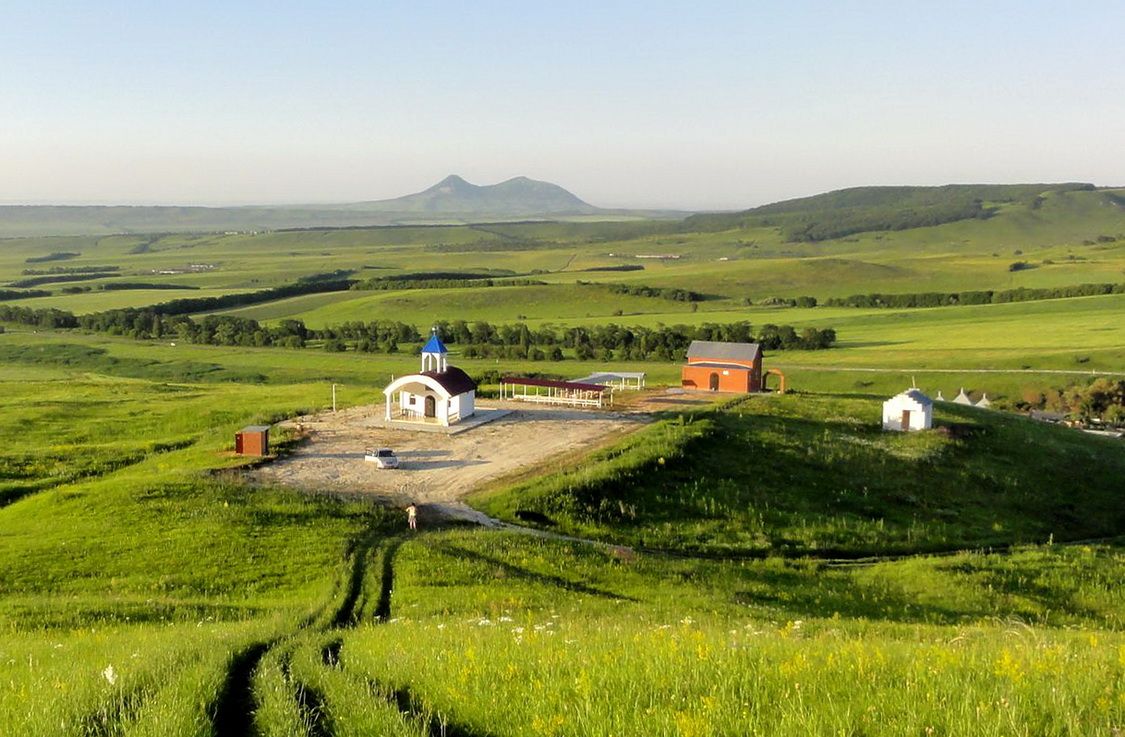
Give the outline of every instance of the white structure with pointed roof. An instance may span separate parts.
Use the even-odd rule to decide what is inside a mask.
[[[448,351],[434,330],[429,340],[421,351],[421,372],[404,376],[392,381],[384,390],[386,401],[386,412],[385,419],[389,422],[393,420],[424,423],[434,423],[447,427],[475,414],[475,383],[462,369],[448,365]]]
[[[962,387],[959,392],[957,396],[951,402],[968,406],[972,406],[975,404],[973,402]]]
[[[883,404],[882,423],[884,430],[899,431],[914,431],[932,428],[932,416],[933,404],[932,400],[917,388],[911,388],[889,399]]]

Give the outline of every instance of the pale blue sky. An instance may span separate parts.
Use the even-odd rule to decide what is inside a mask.
[[[738,208],[846,186],[869,184],[1080,180],[1104,184],[1125,184],[1125,2],[578,2],[533,4],[529,2],[74,2],[7,0],[0,7],[0,201],[216,203],[349,201],[390,197],[424,188],[451,172],[483,184],[522,174],[559,183],[595,205]]]

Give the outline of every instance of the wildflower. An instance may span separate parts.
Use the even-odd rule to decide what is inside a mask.
[[[117,675],[115,670],[112,665],[108,665],[102,672],[102,675],[105,679],[110,685],[114,685],[117,679]]]

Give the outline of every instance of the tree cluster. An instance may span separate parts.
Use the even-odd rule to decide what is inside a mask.
[[[506,286],[541,286],[547,283],[542,281],[529,279],[506,279],[500,282],[490,278],[458,279],[451,278],[439,279],[398,279],[385,277],[366,280],[355,284],[351,289],[368,291],[458,288]]]
[[[678,288],[655,287],[640,285],[616,284],[611,283],[602,285],[608,288],[611,293],[615,294],[665,299],[673,301],[688,302],[695,302],[704,300],[704,295],[693,291]],[[589,282],[578,281],[579,284],[589,284]]]
[[[963,305],[991,304],[1125,293],[1125,284],[1101,283],[1091,283],[1064,287],[1030,288],[1022,287],[1009,290],[992,290],[887,294],[877,293],[854,295],[844,298],[830,298],[824,303],[829,306],[907,308]]]
[[[48,329],[55,329],[74,328],[78,326],[77,318],[69,312],[53,308],[34,308],[6,305],[0,305],[0,322],[8,322]]]
[[[33,298],[50,296],[51,292],[40,290],[23,290],[25,291],[16,290],[0,289],[0,301]]]
[[[494,326],[486,321],[467,321],[439,322],[435,327],[439,336],[448,343],[466,345],[463,354],[467,357],[489,357],[540,360],[563,360],[563,349],[570,349],[578,360],[681,360],[692,340],[735,342],[759,342],[768,350],[817,350],[831,347],[837,341],[834,329],[807,328],[799,332],[791,326],[764,325],[756,339],[748,322],[662,326],[654,328],[621,326],[613,324],[555,329],[549,325],[533,329],[522,323]]]
[[[1088,384],[1072,386],[1062,389],[1050,389],[1043,391],[1036,389],[1025,390],[1021,401],[1016,405],[1023,409],[1034,408],[1060,412],[1085,422],[1098,421],[1115,426],[1125,426],[1125,379],[1100,378]]]

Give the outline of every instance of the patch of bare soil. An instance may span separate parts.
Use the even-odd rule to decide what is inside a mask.
[[[302,428],[308,437],[293,454],[249,472],[251,478],[262,483],[286,485],[316,492],[343,493],[368,496],[384,503],[403,506],[410,501],[467,514],[472,510],[456,502],[484,483],[582,449],[597,446],[614,436],[652,421],[647,414],[542,407],[512,402],[485,402],[487,406],[513,410],[511,414],[455,435],[381,428],[382,404],[292,419],[282,424]],[[374,463],[363,461],[366,448],[392,447],[402,463],[396,470],[379,470]]]

